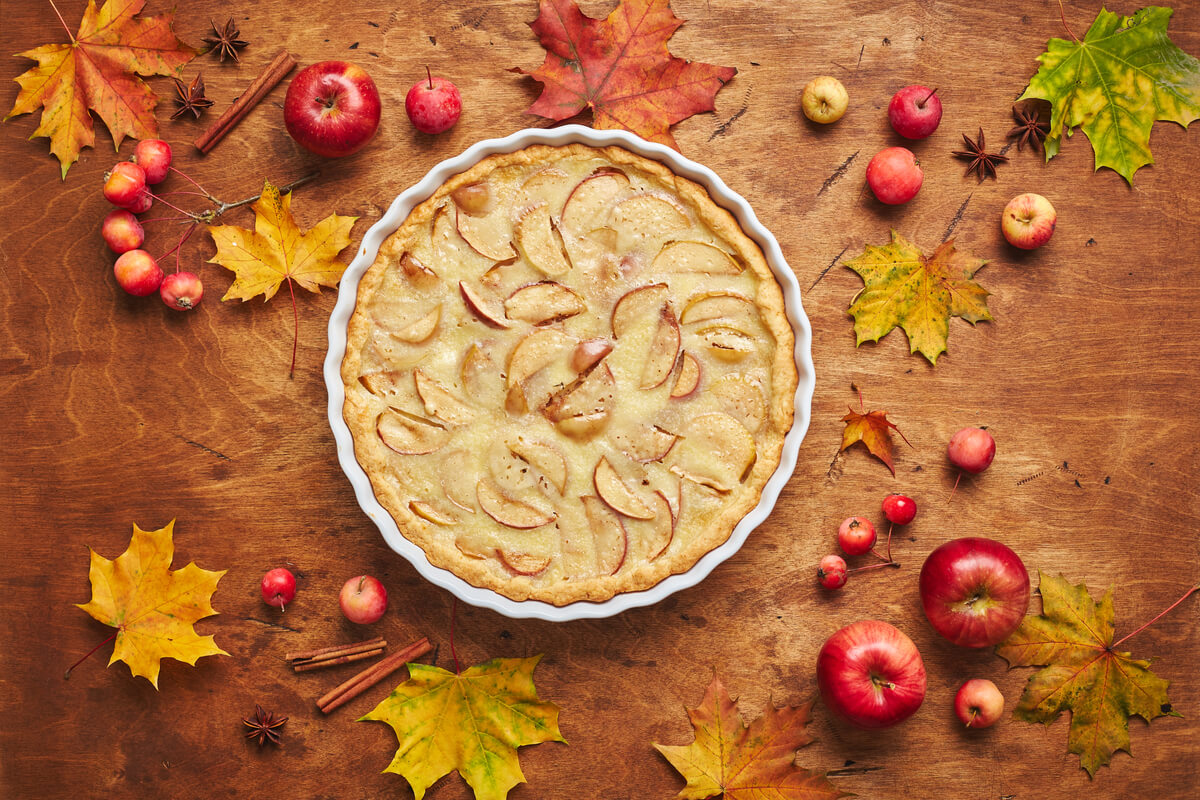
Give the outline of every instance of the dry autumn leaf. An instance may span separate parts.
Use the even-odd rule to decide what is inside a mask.
[[[1040,98],[1051,102],[1050,128],[1044,146],[1046,161],[1056,156],[1062,142],[1078,125],[1083,131],[1094,149],[1095,169],[1110,167],[1132,184],[1135,171],[1153,161],[1148,142],[1155,120],[1173,121],[1184,127],[1200,117],[1200,62],[1173,44],[1167,34],[1168,21],[1174,12],[1169,7],[1144,7],[1131,16],[1120,16],[1102,8],[1081,42],[1050,38],[1045,52],[1037,58],[1042,64],[1020,99]]]
[[[350,242],[349,233],[357,217],[330,215],[306,232],[302,232],[295,223],[290,208],[291,193],[282,194],[268,180],[260,197],[252,207],[256,216],[254,231],[230,225],[209,225],[208,229],[217,247],[217,253],[209,260],[235,272],[235,280],[221,300],[235,299],[245,301],[262,293],[264,301],[271,300],[284,280],[288,282],[298,334],[298,320],[293,281],[309,291],[319,293],[321,286],[336,287],[348,265],[336,261],[337,256]],[[296,344],[294,339],[292,365],[294,371]]]
[[[531,27],[547,53],[543,64],[532,73],[514,69],[544,84],[542,93],[528,112],[554,120],[565,120],[590,108],[596,129],[625,129],[647,139],[678,149],[669,126],[695,114],[713,110],[716,92],[736,74],[736,68],[716,66],[675,57],[668,52],[667,42],[683,22],[674,15],[667,0],[622,0],[604,21],[585,16],[573,0],[540,0],[540,12]]]
[[[518,759],[517,747],[551,741],[565,742],[558,728],[558,706],[539,700],[532,675],[541,656],[525,658],[493,659],[456,674],[434,666],[409,664],[410,678],[359,721],[380,721],[392,726],[400,743],[392,762],[384,771],[400,774],[408,781],[417,800],[421,800],[428,788],[452,770],[457,770],[472,789],[477,800],[503,800],[513,786],[525,781]]]
[[[695,732],[695,741],[689,745],[653,745],[688,782],[677,796],[683,800],[699,800],[721,794],[728,800],[753,800],[769,798],[776,800],[829,800],[847,795],[825,777],[795,765],[797,750],[814,740],[807,732],[812,702],[796,707],[773,708],[769,703],[763,715],[747,726],[743,724],[737,706],[715,675],[699,706],[687,711]]]
[[[896,425],[887,420],[887,411],[866,411],[860,391],[860,412],[855,412],[851,408],[841,421],[846,423],[843,433],[843,440],[839,451],[844,451],[855,443],[862,442],[869,452],[884,463],[895,476],[893,460],[893,445],[889,430],[895,430],[910,447],[912,446]]]
[[[888,246],[867,246],[862,255],[845,262],[845,266],[856,272],[865,282],[847,311],[855,320],[856,344],[878,340],[899,325],[909,337],[910,352],[919,352],[934,365],[940,354],[946,351],[950,316],[957,316],[973,324],[992,319],[986,304],[988,292],[973,281],[975,274],[988,262],[958,253],[951,239],[939,246],[932,256],[926,257],[919,248],[892,229]]]
[[[217,614],[211,605],[210,598],[225,571],[204,570],[191,563],[179,570],[170,571],[173,554],[173,521],[161,530],[143,531],[135,524],[129,548],[114,560],[109,560],[90,550],[90,578],[93,599],[79,607],[101,622],[117,629],[112,657],[109,662],[125,661],[134,676],[146,677],[157,689],[161,658],[169,657],[191,665],[206,655],[229,655],[216,645],[212,636],[198,636],[192,626],[196,621]]]
[[[1082,767],[1092,776],[1118,750],[1130,751],[1128,718],[1136,713],[1148,722],[1158,716],[1177,716],[1167,697],[1168,682],[1150,672],[1150,661],[1133,659],[1129,653],[1116,650],[1131,634],[1114,643],[1112,590],[1107,591],[1099,603],[1093,602],[1085,584],[1073,586],[1064,578],[1040,574],[1039,590],[1044,608],[1040,616],[1027,616],[1011,637],[995,649],[1012,667],[1033,666],[1043,667],[1030,678],[1013,715],[1019,720],[1050,724],[1065,710],[1072,711],[1067,750],[1080,756]],[[1183,599],[1197,591],[1194,587]]]
[[[94,145],[93,124],[89,109],[103,120],[118,148],[125,136],[141,139],[157,137],[157,124],[154,113],[158,98],[139,76],[174,75],[199,52],[179,42],[173,31],[173,14],[137,18],[145,0],[109,0],[98,10],[94,0],[89,1],[77,34],[72,36],[60,14],[59,18],[72,41],[68,44],[49,44],[18,54],[39,63],[15,79],[22,89],[6,119],[43,108],[40,124],[32,136],[51,138],[51,151],[61,162],[63,179],[83,147]]]

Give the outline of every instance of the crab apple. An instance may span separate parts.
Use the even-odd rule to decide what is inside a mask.
[[[1050,240],[1056,227],[1057,215],[1053,206],[1047,198],[1037,193],[1026,193],[1014,197],[1005,207],[1002,214],[1002,231],[1007,241],[1015,247],[1027,250],[1036,249]]]
[[[830,124],[840,119],[846,112],[848,105],[848,93],[842,82],[832,76],[822,75],[813,79],[802,89],[801,106],[804,114],[811,121],[823,124]]]
[[[968,427],[960,430],[951,437],[947,450],[948,457],[953,465],[971,474],[977,474],[987,469],[994,459],[996,448],[995,440],[987,430],[975,427]]]
[[[166,141],[159,139],[147,139],[138,141],[135,150],[135,161],[145,171],[145,182],[151,185],[158,184],[166,178],[172,161],[172,151],[170,146]]]
[[[890,522],[897,525],[905,525],[911,523],[917,512],[916,502],[910,497],[900,494],[890,494],[883,499],[882,506],[882,511]]]
[[[427,78],[419,81],[410,88],[406,96],[405,105],[407,115],[417,129],[425,134],[439,134],[453,127],[459,119],[462,107],[460,92],[453,82],[443,77],[433,78],[427,68]]]
[[[828,555],[821,560],[818,570],[818,579],[823,588],[830,590],[840,589],[847,581],[847,566],[845,560],[836,555]]]
[[[261,592],[264,602],[269,605],[284,609],[286,604],[292,602],[296,594],[296,581],[294,575],[285,568],[274,568],[265,573],[261,581]]]
[[[147,188],[144,188],[134,201],[124,207],[135,214],[141,214],[146,212],[152,207],[154,199],[152,195]]]
[[[838,534],[838,544],[847,555],[861,555],[869,552],[876,542],[876,532],[871,522],[864,517],[854,516],[843,521],[839,527]]]
[[[203,295],[203,285],[199,279],[194,273],[183,271],[166,276],[163,280],[159,289],[161,298],[168,307],[177,310],[186,311],[195,308],[199,303]]]
[[[866,173],[867,182],[875,196],[880,202],[890,205],[897,205],[909,202],[919,191],[923,182],[923,172],[918,161],[913,153],[904,147],[890,147],[879,152],[869,162]]]
[[[344,585],[339,596],[339,605],[344,615],[352,622],[360,624],[369,624],[378,621],[386,611],[388,603],[387,591],[379,580],[369,575],[362,575],[350,578]]]
[[[145,238],[143,226],[134,214],[126,209],[114,209],[105,216],[101,228],[101,234],[106,244],[114,253],[121,254],[141,247]]]
[[[991,680],[975,678],[964,682],[955,695],[954,708],[956,716],[967,728],[986,728],[994,724],[1003,713],[1004,697],[996,685]]]
[[[157,290],[163,281],[163,272],[153,257],[145,250],[135,249],[126,252],[119,256],[114,265],[114,274],[120,286],[128,293],[135,296],[146,296]]]
[[[120,207],[128,207],[137,202],[146,185],[146,173],[142,167],[132,162],[124,161],[117,163],[107,175],[102,191],[105,198],[111,203]]]
[[[888,111],[889,122],[895,131],[904,138],[914,140],[924,139],[931,135],[939,126],[942,115],[942,105],[936,89],[930,89],[921,85],[909,85],[896,92],[889,104]]]

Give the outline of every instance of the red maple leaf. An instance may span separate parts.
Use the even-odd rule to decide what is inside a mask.
[[[736,74],[737,69],[696,62],[671,56],[666,43],[683,22],[674,15],[667,0],[623,0],[604,21],[585,16],[573,0],[540,0],[539,16],[530,26],[547,52],[543,65],[531,73],[518,68],[513,71],[529,75],[543,84],[543,92],[527,112],[555,120],[565,120],[591,108],[596,129],[625,129],[647,139],[678,149],[669,126],[695,114],[713,110],[716,92]]]

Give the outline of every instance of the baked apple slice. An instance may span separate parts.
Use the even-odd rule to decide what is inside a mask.
[[[418,516],[432,523],[443,526],[452,526],[458,524],[458,519],[427,502],[423,501],[414,500],[409,502],[409,507],[412,512]]]
[[[579,342],[572,354],[570,364],[573,369],[580,373],[585,373],[614,350],[612,343],[605,339],[596,338]]]
[[[756,461],[756,443],[749,431],[737,420],[727,414],[714,412],[692,418],[682,433],[682,441],[675,450],[674,463],[670,468],[682,477],[723,493],[731,492],[742,480]]]
[[[423,289],[431,288],[439,282],[439,278],[433,270],[422,263],[409,252],[404,252],[399,260],[399,264],[401,271],[409,282],[416,288]]]
[[[671,273],[704,273],[712,275],[738,275],[742,270],[741,266],[727,253],[707,243],[688,241],[673,241],[664,246],[654,260],[653,269]]]
[[[464,393],[485,408],[498,406],[504,401],[506,389],[502,372],[478,343],[472,343],[468,348],[460,368],[460,381]]]
[[[670,393],[670,397],[679,399],[688,397],[696,390],[699,384],[702,370],[698,360],[688,352],[684,351],[680,360],[680,369]]]
[[[510,319],[528,322],[534,325],[544,325],[570,318],[586,311],[586,303],[576,292],[560,283],[552,281],[545,281],[524,286],[512,293],[504,304],[506,316]]]
[[[628,536],[623,521],[600,498],[593,496],[582,496],[581,500],[592,536],[595,543],[597,570],[600,574],[614,575],[619,571],[625,560],[628,548]]]
[[[438,476],[440,485],[448,500],[457,507],[470,513],[475,513],[475,467],[469,454],[464,449],[451,449],[440,456],[438,467]]]
[[[560,276],[568,272],[571,266],[560,234],[553,224],[546,204],[539,204],[525,211],[517,220],[514,231],[514,239],[521,252],[533,267],[543,274],[551,278]]]
[[[461,296],[467,308],[478,318],[487,324],[497,328],[509,328],[510,324],[498,302],[493,301],[486,296],[478,289],[464,281],[460,281],[459,286]]]
[[[451,192],[451,196],[457,207],[470,216],[487,216],[495,207],[496,201],[491,191],[490,185],[486,180],[461,186]]]
[[[467,243],[456,229],[455,219],[457,212],[453,203],[446,203],[434,211],[432,222],[432,268],[445,274],[481,274],[492,267],[496,260],[485,257]]]
[[[709,350],[713,355],[722,360],[732,362],[740,361],[754,351],[754,339],[746,333],[728,326],[717,325],[700,330],[699,334]]]
[[[452,393],[443,385],[418,368],[413,371],[416,391],[424,404],[427,413],[447,423],[455,425],[464,425],[474,421],[478,416],[476,410]]]
[[[673,371],[679,353],[681,338],[679,325],[669,305],[664,305],[660,312],[658,321],[640,379],[640,389],[653,389],[664,383]]]
[[[665,458],[678,439],[676,435],[656,425],[641,423],[624,426],[612,434],[611,439],[614,445],[632,460],[642,463],[658,462]]]
[[[487,480],[479,480],[476,486],[476,498],[481,509],[496,522],[511,528],[524,530],[536,528],[554,521],[556,514],[552,511],[546,511],[506,496],[497,488]]]
[[[561,359],[565,365],[579,340],[553,328],[544,328],[532,331],[519,341],[510,357],[507,370],[507,380],[509,387],[523,383],[536,373]]]
[[[712,291],[702,293],[689,298],[680,317],[680,322],[686,325],[721,319],[735,322],[748,322],[757,318],[757,311],[752,301],[741,294],[725,291]]]
[[[562,213],[562,225],[565,231],[577,236],[585,236],[595,230],[605,226],[616,202],[628,191],[630,184],[628,177],[618,170],[596,171],[584,179],[573,189],[565,202]]]
[[[663,554],[670,545],[673,539],[675,526],[675,519],[666,496],[661,492],[656,492],[650,497],[655,513],[655,518],[644,525],[645,535],[643,546],[647,561],[653,561]]]
[[[409,413],[389,408],[379,415],[376,425],[377,433],[383,444],[393,451],[405,455],[421,455],[434,452],[443,447],[450,439],[450,433],[444,428],[431,421]]]
[[[767,416],[766,402],[761,387],[761,382],[757,379],[741,373],[729,373],[714,383],[711,392],[721,409],[739,421],[752,433],[760,429]]]
[[[655,511],[625,483],[608,460],[606,456],[602,456],[594,470],[594,485],[600,498],[614,510],[633,519],[647,520],[655,518]]]
[[[614,337],[618,339],[638,327],[658,318],[661,310],[668,304],[669,289],[666,283],[656,283],[638,287],[626,293],[618,300],[613,309],[611,323]]]
[[[506,445],[511,452],[535,470],[561,495],[565,492],[568,473],[567,463],[561,452],[552,446],[539,441],[528,439],[523,436],[515,436],[507,441]]]
[[[522,576],[537,576],[546,570],[552,561],[552,556],[543,556],[512,549],[506,550],[498,547],[495,552],[498,559],[510,572]]]
[[[400,326],[393,334],[402,341],[412,344],[419,344],[428,340],[436,329],[440,320],[441,306],[439,303],[428,313]]]
[[[466,243],[478,253],[486,258],[497,262],[504,261],[517,257],[512,245],[513,232],[511,225],[505,214],[496,211],[485,216],[472,216],[456,204],[456,227],[459,234]]]
[[[530,176],[518,189],[512,203],[512,207],[517,213],[541,203],[546,203],[551,219],[560,218],[566,199],[578,182],[567,173],[556,167],[546,167]]]
[[[574,437],[586,437],[596,434],[606,426],[615,397],[616,383],[612,372],[607,363],[602,360],[596,367],[549,400],[544,409],[545,416],[565,434]]]
[[[617,233],[617,252],[627,252],[642,247],[647,240],[660,240],[690,227],[690,222],[685,212],[675,203],[663,196],[649,193],[644,193],[622,200],[612,210],[610,224]]]

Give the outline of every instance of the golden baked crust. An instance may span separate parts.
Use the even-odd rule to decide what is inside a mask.
[[[757,500],[780,459],[784,436],[792,425],[796,380],[792,335],[781,292],[759,248],[701,186],[623,148],[537,146],[490,157],[446,182],[388,238],[360,283],[341,372],[346,394],[343,415],[354,438],[356,456],[401,533],[424,550],[432,563],[514,600],[536,599],[559,605],[649,588],[721,544]]]

